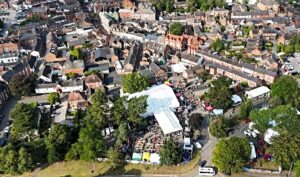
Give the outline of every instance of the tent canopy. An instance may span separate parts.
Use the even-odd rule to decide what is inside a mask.
[[[220,115],[224,113],[224,110],[222,109],[214,109],[212,113],[215,115]]]
[[[164,133],[165,134],[167,134],[182,130],[182,126],[180,124],[178,119],[174,113],[169,109],[163,109],[165,110],[161,110],[154,112],[154,115],[160,126]]]
[[[145,152],[144,151],[142,160],[145,161],[150,161],[150,153],[149,152]]]
[[[150,162],[152,163],[159,164],[160,162],[160,158],[159,154],[155,153],[151,153],[150,158]]]
[[[279,134],[279,133],[270,128],[266,130],[265,134],[264,139],[268,144],[272,144],[272,142],[271,141],[274,136],[278,136]]]
[[[142,155],[141,153],[133,153],[132,157],[132,161],[133,160],[141,161]]]
[[[146,114],[149,115],[153,115],[154,111],[167,108],[176,108],[180,106],[180,105],[171,87],[168,86],[164,84],[162,84],[160,85],[151,87],[150,89],[144,91],[131,94],[128,97],[129,100],[135,97],[146,96],[148,96],[147,101],[147,110]]]
[[[188,69],[180,62],[180,63],[172,65],[171,67],[173,72],[178,73],[182,73]]]

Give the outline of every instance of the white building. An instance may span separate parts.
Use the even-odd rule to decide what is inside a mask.
[[[261,87],[256,88],[252,90],[248,91],[245,92],[245,96],[249,99],[256,99],[265,97],[269,97],[270,95],[270,90],[269,88],[265,86],[261,86]]]

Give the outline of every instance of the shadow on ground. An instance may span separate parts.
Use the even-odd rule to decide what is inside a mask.
[[[100,175],[96,175],[95,177],[106,176],[114,176],[118,177],[116,176],[129,175],[133,175],[139,177],[137,176],[141,176],[142,173],[140,169],[133,169],[129,170],[129,171],[124,168],[126,166],[124,165],[121,166],[115,169],[111,168],[107,170],[107,171]]]

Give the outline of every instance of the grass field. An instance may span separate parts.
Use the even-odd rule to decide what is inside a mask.
[[[109,163],[104,162],[98,163],[87,162],[81,161],[73,161],[56,163],[42,169],[41,169],[39,173],[35,173],[37,177],[60,177],[70,175],[73,177],[90,177],[104,175],[104,174],[109,175],[109,174],[113,175],[122,174],[130,175],[153,174],[182,174],[189,173],[196,166],[197,166],[200,159],[200,154],[198,153],[193,160],[186,164],[178,166],[165,166],[153,165],[131,164],[127,164],[115,170],[111,170]],[[23,174],[22,177],[28,177],[32,176],[32,174]],[[14,176],[8,175],[3,176],[6,177],[12,177]]]

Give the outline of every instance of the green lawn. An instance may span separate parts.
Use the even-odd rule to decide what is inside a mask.
[[[99,163],[95,163],[80,161],[73,161],[56,163],[42,169],[37,175],[37,177],[59,177],[67,175],[71,175],[73,177],[90,177],[107,174],[108,175],[124,174],[128,175],[157,174],[182,174],[189,173],[196,166],[197,166],[200,159],[200,154],[198,153],[192,161],[184,165],[178,166],[170,166],[148,165],[131,164],[127,164],[113,171],[111,169],[109,164],[104,162]],[[27,177],[32,176],[29,174],[25,174],[21,177]],[[7,175],[3,177],[12,177],[14,176]]]

